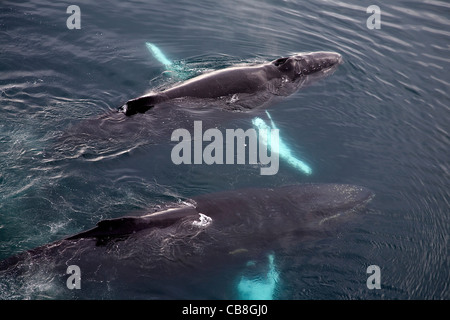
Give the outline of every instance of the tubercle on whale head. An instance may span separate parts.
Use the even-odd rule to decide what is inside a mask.
[[[341,53],[320,51],[319,52],[297,53],[291,56],[277,59],[271,63],[279,70],[293,80],[301,76],[306,76],[313,73],[329,70],[330,68],[334,68],[343,63],[343,59]]]
[[[306,75],[324,70],[331,68],[336,67],[343,63],[343,59],[341,54],[334,52],[329,52],[322,51],[318,52],[303,53],[292,57],[297,61],[297,68],[296,73]]]

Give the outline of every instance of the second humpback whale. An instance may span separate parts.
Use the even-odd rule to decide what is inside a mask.
[[[115,298],[130,299],[134,298],[157,299],[187,297],[204,298],[205,291],[209,298],[232,298],[236,288],[236,277],[249,260],[259,259],[263,254],[266,261],[268,251],[278,252],[297,245],[299,241],[326,236],[335,229],[336,222],[343,221],[347,213],[355,212],[372,199],[373,193],[364,187],[340,184],[305,184],[271,188],[253,188],[221,192],[196,197],[188,203],[183,203],[154,213],[138,216],[130,216],[100,221],[94,228],[0,261],[0,286],[5,287],[0,292],[7,293],[12,297],[33,298]],[[71,278],[67,273],[70,267],[81,270],[81,290],[69,290],[65,283]],[[244,287],[247,282],[241,281],[239,286]]]
[[[179,98],[190,98],[213,99],[223,97],[231,97],[230,101],[242,100],[247,98],[252,103],[245,103],[245,108],[253,108],[263,105],[273,97],[278,96],[287,96],[293,93],[303,86],[330,74],[343,62],[340,54],[333,52],[313,52],[309,53],[301,53],[277,59],[271,62],[257,65],[231,67],[203,74],[188,80],[163,91],[155,92],[130,100],[118,109],[129,116],[138,113],[144,113],[157,104]]]

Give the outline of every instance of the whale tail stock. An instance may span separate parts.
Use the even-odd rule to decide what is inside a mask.
[[[126,116],[130,116],[139,113],[144,113],[154,106],[157,102],[155,97],[150,95],[151,96],[145,96],[134,99],[128,101],[122,106],[118,109],[118,112],[124,113]]]

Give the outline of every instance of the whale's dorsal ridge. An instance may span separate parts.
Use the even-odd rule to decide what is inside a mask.
[[[164,228],[169,226],[186,217],[191,216],[198,215],[196,208],[192,206],[182,206],[184,207],[173,208],[158,212],[142,216],[126,216],[118,218],[108,219],[102,220],[97,223],[95,227],[91,229],[66,238],[68,240],[83,238],[106,238],[123,236],[135,233],[144,229],[153,228]]]

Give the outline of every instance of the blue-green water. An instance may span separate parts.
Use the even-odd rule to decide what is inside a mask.
[[[374,3],[367,1],[180,1],[76,1],[81,10],[81,29],[69,30],[66,25],[68,2],[40,1],[1,2],[0,10],[0,259],[48,243],[91,227],[99,220],[157,208],[161,205],[200,194],[249,186],[274,186],[293,183],[324,182],[359,184],[372,189],[376,195],[368,210],[327,238],[307,243],[291,244],[288,253],[274,255],[279,276],[274,299],[448,299],[450,282],[448,244],[449,220],[449,167],[450,5],[444,1],[380,1],[376,3],[381,9],[381,29],[368,29],[366,8]],[[302,90],[268,109],[285,141],[311,165],[314,174],[306,176],[281,161],[279,173],[273,176],[260,176],[258,167],[250,165],[174,165],[170,160],[171,144],[159,133],[164,122],[180,121],[181,128],[192,124],[171,117],[155,125],[144,125],[136,119],[124,119],[102,126],[93,120],[115,109],[129,99],[140,95],[154,87],[168,86],[175,81],[164,73],[164,67],[149,54],[145,42],[156,43],[169,58],[194,74],[240,63],[267,61],[293,52],[332,51],[341,53],[345,62],[332,76]],[[64,298],[66,288],[51,291],[45,286],[46,276],[26,285],[0,284],[0,298]],[[381,290],[369,290],[366,285],[368,265],[378,265],[381,270]],[[182,298],[221,298],[221,294],[211,295],[206,284],[183,292]],[[248,119],[224,116],[222,126],[250,128]],[[154,293],[138,286],[135,296],[154,299]],[[122,297],[112,288],[104,298]],[[174,287],[160,295],[170,298]],[[198,118],[211,116],[200,112]]]

